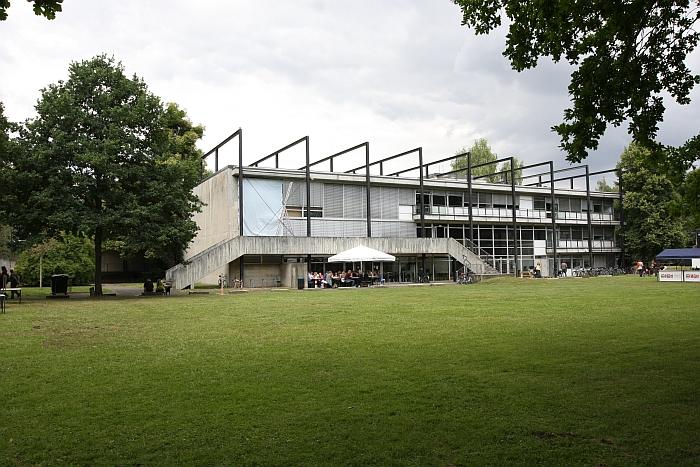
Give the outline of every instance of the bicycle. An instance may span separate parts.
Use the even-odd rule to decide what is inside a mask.
[[[463,271],[459,273],[457,281],[456,280],[457,284],[463,285],[477,283],[478,279],[475,273],[469,269],[467,269],[466,272]]]

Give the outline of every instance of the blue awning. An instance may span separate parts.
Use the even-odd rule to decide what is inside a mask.
[[[700,248],[684,248],[680,249],[668,249],[664,250],[655,257],[656,261],[665,260],[683,260],[687,259],[700,258]]]

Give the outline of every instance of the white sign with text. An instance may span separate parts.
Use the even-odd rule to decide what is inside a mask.
[[[687,282],[700,282],[700,271],[684,271],[684,281]]]
[[[659,271],[658,275],[659,281],[682,282],[683,280],[683,271],[673,270],[668,270],[664,271]]]

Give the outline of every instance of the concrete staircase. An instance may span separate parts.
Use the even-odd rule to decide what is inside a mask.
[[[451,238],[380,238],[310,237],[259,237],[239,236],[218,243],[166,271],[166,279],[172,283],[174,288],[181,289],[194,284],[201,279],[225,266],[243,255],[332,255],[356,246],[361,245],[392,254],[448,254],[460,263],[468,267],[478,275],[496,275],[501,274],[470,249]]]

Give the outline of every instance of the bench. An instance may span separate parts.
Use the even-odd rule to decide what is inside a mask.
[[[17,294],[19,298],[19,303],[23,302],[22,301],[22,288],[20,287],[17,287],[13,288],[6,288],[0,289],[0,293],[4,293],[7,297],[5,298],[9,298],[11,296],[10,292],[17,292]]]

